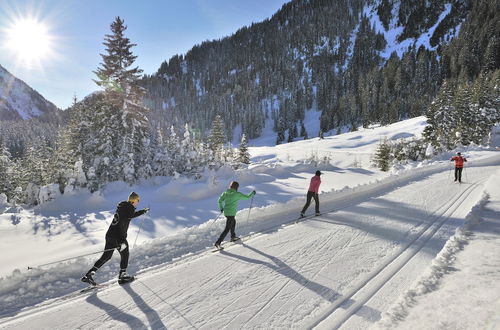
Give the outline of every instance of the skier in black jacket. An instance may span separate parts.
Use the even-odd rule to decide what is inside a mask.
[[[118,204],[113,220],[105,236],[106,241],[105,245],[105,249],[100,259],[96,261],[94,265],[80,280],[95,286],[96,284],[93,276],[97,270],[111,258],[115,248],[119,251],[121,257],[119,277],[118,278],[118,283],[121,284],[133,281],[134,277],[127,274],[126,269],[128,265],[129,253],[129,245],[127,241],[127,232],[131,219],[144,214],[150,210],[146,208],[136,212],[135,207],[139,204],[140,198],[138,194],[133,191],[129,196],[127,201],[123,201]]]

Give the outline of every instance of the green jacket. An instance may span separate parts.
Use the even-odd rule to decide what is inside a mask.
[[[237,191],[233,189],[228,189],[219,196],[218,203],[219,209],[223,210],[225,216],[235,216],[237,211],[237,204],[239,200],[245,200],[249,199],[254,195],[253,191],[246,195]]]

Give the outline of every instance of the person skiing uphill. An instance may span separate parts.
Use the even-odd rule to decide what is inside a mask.
[[[464,166],[464,162],[467,162],[467,159],[464,157],[462,157],[460,152],[459,152],[456,154],[458,155],[451,158],[450,161],[455,161],[455,183],[458,179],[459,184],[460,182],[461,184],[462,172]]]
[[[300,214],[300,217],[304,217],[306,211],[310,204],[312,198],[314,198],[315,202],[315,209],[316,215],[320,215],[319,206],[319,196],[318,194],[321,181],[320,177],[322,173],[318,170],[312,178],[311,177],[309,188],[307,194],[306,204],[304,206]]]
[[[139,211],[134,210],[140,201],[138,193],[132,192],[129,196],[127,201],[123,201],[118,204],[113,220],[108,229],[105,236],[105,240],[106,240],[104,252],[100,258],[96,261],[94,265],[81,279],[82,282],[85,282],[95,286],[96,282],[93,278],[94,273],[111,258],[115,248],[119,251],[121,257],[120,266],[120,270],[117,283],[122,284],[133,281],[134,277],[127,274],[126,269],[128,265],[129,255],[129,245],[127,239],[127,232],[131,219],[144,214],[149,211],[148,207]]]
[[[219,196],[218,203],[219,209],[223,212],[226,218],[226,225],[218,240],[215,242],[214,246],[219,250],[222,242],[226,236],[229,231],[231,235],[231,241],[233,242],[239,239],[235,233],[235,228],[236,222],[235,217],[237,210],[237,205],[239,200],[246,200],[251,198],[256,194],[255,190],[246,195],[237,191],[239,187],[239,182],[233,181],[228,189]]]

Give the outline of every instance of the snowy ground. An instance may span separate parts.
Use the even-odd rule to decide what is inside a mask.
[[[421,117],[393,125],[276,146],[251,148],[253,166],[236,172],[226,169],[213,173],[206,173],[202,181],[156,179],[134,188],[116,183],[100,194],[76,193],[28,210],[5,206],[0,217],[0,249],[5,252],[0,257],[0,328],[15,329],[130,328],[134,329],[293,328],[343,329],[392,328],[461,329],[500,328],[500,190],[499,186],[500,154],[495,148],[472,148],[463,151],[469,159],[464,175],[465,183],[460,185],[452,183],[450,154],[422,164],[409,164],[392,173],[382,173],[369,166],[370,158],[380,139],[419,136],[425,122]],[[93,293],[78,294],[79,278],[92,264],[99,255],[71,258],[100,250],[115,204],[124,199],[132,189],[141,194],[141,207],[151,206],[152,211],[129,228],[129,241],[132,246],[129,272],[139,274],[135,283],[120,287],[115,282],[119,258],[115,256],[95,277],[106,286]],[[225,224],[218,216],[216,198],[234,178],[240,182],[240,191],[258,190],[253,201],[241,201],[237,220],[237,233],[243,236],[243,243],[228,246],[222,253],[212,253],[210,248]],[[294,222],[303,203],[309,179],[316,169],[322,170],[321,216]],[[324,163],[310,163],[325,157],[329,160]]]

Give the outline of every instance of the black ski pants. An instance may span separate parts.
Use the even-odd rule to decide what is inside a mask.
[[[235,222],[235,216],[226,216],[226,225],[222,233],[216,243],[217,244],[221,244],[222,242],[225,238],[229,231],[231,234],[231,238],[236,238],[235,229],[236,220]]]
[[[307,198],[306,203],[303,208],[301,212],[303,214],[305,213],[311,202],[311,199],[314,198],[315,202],[315,212],[317,213],[321,212],[319,210],[319,197],[317,193],[310,191],[308,191],[307,194]]]
[[[120,240],[116,238],[106,236],[105,250],[99,260],[98,259],[94,265],[94,267],[90,270],[95,271],[98,269],[108,261],[110,260],[116,248],[120,248],[121,244],[126,243],[126,249],[119,249],[120,257],[121,255],[120,267],[122,270],[126,269],[128,265],[129,255],[129,245],[127,240]]]
[[[462,180],[462,172],[463,168],[461,168],[455,167],[455,181],[459,180],[457,181],[461,182]]]

